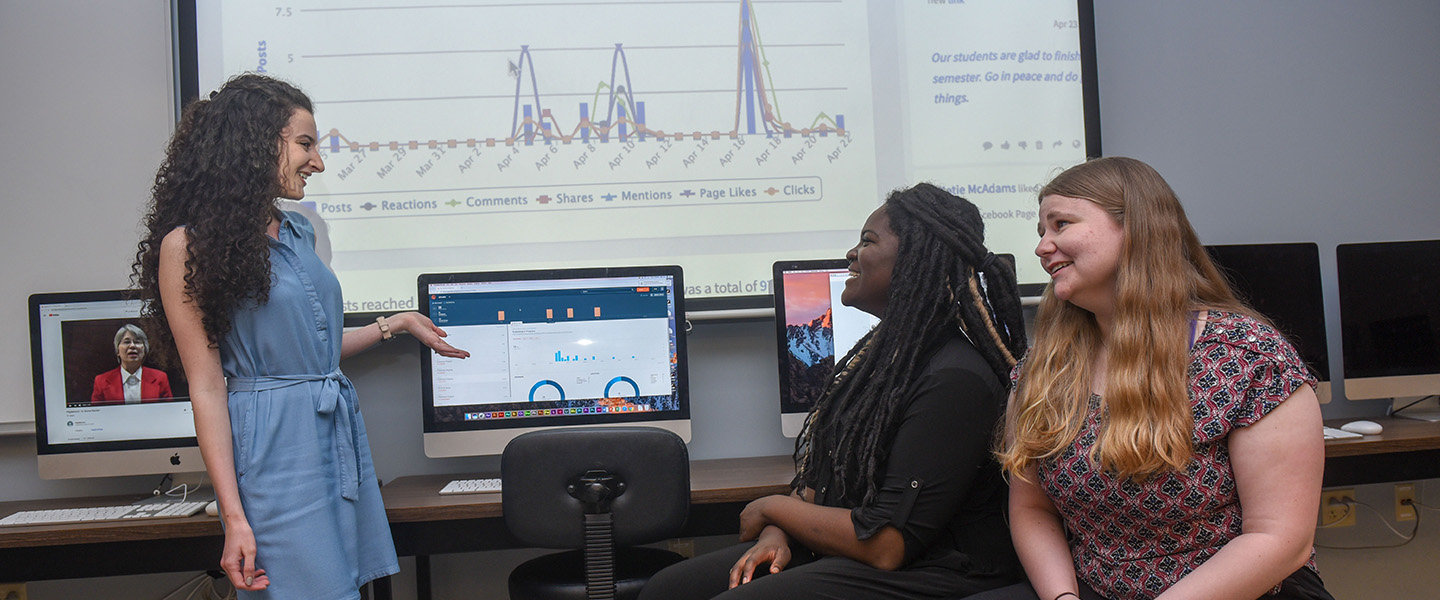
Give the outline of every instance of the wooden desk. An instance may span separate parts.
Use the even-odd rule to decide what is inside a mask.
[[[1440,422],[1428,422],[1409,419],[1389,417],[1379,417],[1362,420],[1374,421],[1383,427],[1383,432],[1379,435],[1337,440],[1326,440],[1326,459],[1341,457],[1433,450],[1440,449]],[[1326,426],[1338,429],[1346,423],[1363,419],[1329,419],[1324,422]]]
[[[24,581],[215,569],[223,546],[223,535],[218,519],[201,514],[187,518],[66,525],[0,528],[0,581]],[[502,523],[499,494],[440,496],[438,490],[457,475],[431,475],[396,478],[381,489],[399,554],[421,558],[434,554],[520,547]],[[1381,435],[1349,440],[1327,441],[1325,486],[1355,485],[1440,477],[1440,424],[1393,418],[1371,418],[1386,429]],[[692,461],[692,509],[684,536],[734,533],[739,511],[746,502],[767,494],[786,493],[793,472],[789,456]],[[124,504],[135,497],[67,498],[0,503],[0,516],[24,510]],[[1332,419],[1325,424],[1335,428],[1353,419]]]
[[[223,531],[217,518],[202,514],[185,518],[0,528],[0,581],[28,581],[168,572],[216,570],[223,547]],[[416,556],[422,590],[428,587],[428,555],[522,547],[504,528],[499,494],[440,496],[437,492],[446,482],[465,475],[432,475],[397,478],[381,488],[399,554]],[[693,461],[691,465],[692,509],[684,535],[695,536],[735,532],[739,512],[748,501],[765,495],[787,493],[794,465],[788,456]],[[35,500],[0,503],[0,517],[19,511],[128,504],[138,498],[133,496]],[[388,585],[377,585],[377,597],[388,597]]]
[[[481,476],[473,473],[400,477],[383,486],[381,490],[398,553],[405,556],[425,556],[437,554],[524,547],[511,537],[503,522],[500,493],[487,493],[440,496],[438,491],[451,480]],[[691,510],[685,529],[686,537],[736,532],[739,511],[745,503],[765,495],[787,493],[794,471],[790,456],[774,456],[691,461]]]
[[[400,477],[386,484],[381,490],[390,523],[432,522],[465,519],[498,518],[502,516],[499,493],[464,494],[441,496],[438,491],[452,480],[495,475],[449,474]],[[701,460],[691,462],[691,505],[700,505],[748,502],[765,495],[788,493],[790,482],[794,475],[793,460],[788,456]]]
[[[217,569],[223,546],[223,533],[219,520],[202,513],[181,519],[158,519],[0,528],[0,581],[26,581]],[[105,497],[50,499],[0,503],[0,517],[17,511],[124,505],[137,500],[139,496],[110,496]]]
[[[1326,463],[1324,481],[1326,487],[1436,478],[1440,476],[1440,422],[1428,422],[1392,417],[1366,418],[1383,426],[1382,434],[1356,439],[1326,440]],[[1336,428],[1359,418],[1325,420],[1325,426]]]

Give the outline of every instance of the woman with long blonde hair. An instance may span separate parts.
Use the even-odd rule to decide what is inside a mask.
[[[1093,160],[1063,172],[1040,191],[1040,241],[1035,252],[1051,277],[1037,317],[1034,344],[1014,375],[1016,381],[997,457],[1010,479],[1011,535],[1031,582],[978,597],[1065,600],[1153,598],[1330,598],[1315,570],[1312,544],[1324,458],[1320,412],[1313,377],[1291,345],[1260,316],[1239,302],[1204,250],[1172,189],[1154,169],[1137,160],[1117,157]]]

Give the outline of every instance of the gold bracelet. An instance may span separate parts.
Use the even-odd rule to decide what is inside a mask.
[[[380,316],[375,319],[380,332],[380,341],[383,343],[394,339],[394,335],[391,333],[390,328],[386,319],[384,316]]]

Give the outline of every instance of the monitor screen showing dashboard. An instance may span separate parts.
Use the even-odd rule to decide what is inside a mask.
[[[1318,245],[1314,243],[1277,243],[1271,244],[1221,245],[1206,246],[1207,251],[1227,278],[1240,299],[1266,317],[1292,343],[1319,380],[1316,392],[1322,403],[1328,403],[1331,397],[1329,357],[1321,281],[1321,274]]]
[[[529,2],[506,0],[390,0],[385,2],[178,0],[175,52],[179,103],[204,97],[234,75],[254,70],[293,81],[313,99],[326,172],[309,179],[304,201],[329,233],[333,267],[343,284],[347,314],[413,309],[415,276],[424,272],[649,264],[659,255],[686,268],[690,308],[770,305],[768,267],[774,260],[831,257],[850,245],[854,229],[890,190],[927,180],[975,202],[986,218],[987,244],[995,251],[1026,255],[1034,246],[1036,191],[1057,171],[1101,154],[1092,0],[1056,0],[939,2],[920,0],[668,0]],[[1018,276],[1036,295],[1049,279],[1037,261],[1024,262]]]
[[[1343,352],[1344,386],[1347,399],[1408,398],[1440,393],[1440,240],[1344,244],[1337,245],[1336,252]]]
[[[773,266],[780,390],[781,427],[783,435],[794,438],[801,431],[806,417],[832,377],[837,358],[842,357],[879,322],[877,318],[858,309],[843,305],[839,300],[849,273],[847,261],[841,259],[778,261]]]
[[[432,274],[421,275],[417,282],[422,311],[447,332],[450,344],[470,352],[470,358],[452,359],[428,351],[422,355],[422,396],[425,450],[428,457],[500,454],[508,440],[529,430],[568,426],[643,425],[667,428],[689,441],[690,431],[682,271],[672,266]]]
[[[45,479],[196,472],[205,470],[197,446],[187,383],[181,368],[156,368],[151,339],[140,316],[143,304],[121,291],[34,294],[28,298],[39,474]]]

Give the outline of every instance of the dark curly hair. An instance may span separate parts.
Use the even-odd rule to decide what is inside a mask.
[[[159,288],[160,251],[163,238],[178,227],[184,227],[190,255],[185,262],[185,295],[201,309],[203,326],[212,345],[231,329],[231,312],[247,301],[265,304],[272,284],[266,225],[279,214],[275,202],[282,192],[279,169],[282,132],[298,108],[313,113],[312,101],[295,86],[264,75],[249,73],[234,77],[207,99],[196,100],[185,108],[155,178],[148,210],[143,222],[147,233],[139,242],[131,280],[140,297],[148,301],[145,314],[164,349],[173,347],[173,335],[166,321]]]
[[[969,338],[1000,381],[1008,383],[1008,373],[1027,347],[1016,275],[1011,265],[985,248],[982,216],[976,206],[933,185],[924,183],[890,193],[883,207],[898,241],[887,306],[878,326],[860,340],[838,364],[836,374],[811,411],[796,444],[797,475],[791,485],[797,492],[818,479],[816,453],[831,453],[831,488],[838,491],[843,505],[857,506],[872,499],[878,488],[877,473],[898,430],[906,401],[916,383],[915,377],[941,343],[960,330]]]

